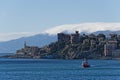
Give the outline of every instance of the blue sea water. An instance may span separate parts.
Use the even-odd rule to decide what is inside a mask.
[[[91,67],[89,68],[84,68],[86,69],[81,68],[81,61],[83,60],[64,60],[46,59],[0,59],[0,80],[120,80],[120,61],[118,60],[89,60],[89,62],[91,65]]]

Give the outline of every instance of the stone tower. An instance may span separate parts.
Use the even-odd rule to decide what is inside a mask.
[[[24,48],[28,47],[27,46],[26,41],[24,41]]]

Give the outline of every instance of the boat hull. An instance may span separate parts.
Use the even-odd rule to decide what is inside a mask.
[[[84,63],[82,66],[82,68],[89,68],[91,66],[89,64],[85,65]]]

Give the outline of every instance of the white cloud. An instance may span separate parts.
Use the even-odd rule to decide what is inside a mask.
[[[21,33],[0,33],[0,41],[6,41],[19,38],[24,37],[31,36],[37,34],[37,33],[24,32],[19,32]]]
[[[66,31],[71,32],[73,32],[77,30],[80,32],[93,33],[91,32],[101,31],[108,30],[112,31],[116,31],[120,30],[120,23],[108,23],[100,22],[102,23],[96,22],[98,23],[87,23],[75,24],[71,24],[65,25],[57,26],[51,29],[45,31],[45,33],[49,33],[51,35]]]
[[[77,30],[80,32],[93,33],[91,32],[102,31],[107,30],[116,31],[120,30],[120,23],[83,23],[79,24],[72,24],[57,26],[55,27],[47,30],[41,33],[47,33],[51,35],[54,35],[58,33],[66,31],[69,32],[73,32]],[[42,34],[38,32],[34,33],[28,32],[21,32],[19,33],[0,33],[0,41],[6,41],[19,38],[22,37],[31,36],[37,34]]]

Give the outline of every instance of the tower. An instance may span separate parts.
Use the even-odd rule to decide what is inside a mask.
[[[26,48],[27,47],[26,42],[25,40],[24,42],[24,48]]]

